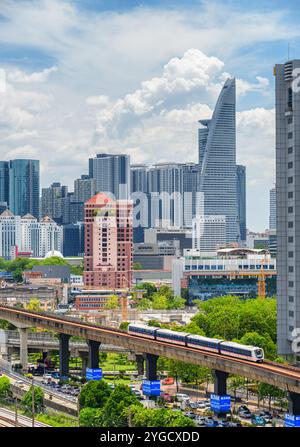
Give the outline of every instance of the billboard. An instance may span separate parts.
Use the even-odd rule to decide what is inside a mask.
[[[230,412],[231,406],[231,397],[228,395],[221,395],[211,394],[210,399],[211,410],[218,413],[223,413]]]
[[[103,376],[102,373],[102,368],[94,368],[96,369],[87,368],[86,371],[86,379],[89,380],[101,380]]]
[[[298,414],[298,416],[290,414],[287,413],[285,416],[285,427],[300,427],[300,417]]]
[[[142,384],[142,390],[144,395],[149,396],[160,396],[160,381],[158,380],[152,381],[148,380],[144,380]]]

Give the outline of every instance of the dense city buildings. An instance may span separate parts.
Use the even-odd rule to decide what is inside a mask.
[[[224,215],[226,219],[226,241],[230,243],[239,241],[238,216],[236,161],[236,104],[235,79],[228,79],[225,83],[220,94],[211,119],[199,120],[202,126],[199,130],[199,164],[201,169],[200,184],[200,190],[204,195],[204,215]]]
[[[282,64],[276,64],[274,70],[276,85],[276,208],[277,218],[276,222],[277,240],[277,330],[278,353],[285,356],[294,355],[292,344],[294,337],[298,335],[298,331],[300,327],[300,279],[298,274],[300,270],[300,241],[299,237],[300,227],[300,161],[298,155],[300,151],[300,98],[299,89],[295,81],[298,76],[300,68],[300,60],[292,60]]]
[[[101,153],[96,155],[96,157],[89,159],[89,177],[95,180],[95,184],[96,192],[100,192],[113,195],[115,199],[129,199],[130,193],[130,156],[123,154],[114,155],[112,154],[105,154]]]
[[[133,206],[131,201],[125,200],[113,200],[105,194],[98,193],[85,203],[85,216],[84,220],[85,232],[84,282],[85,286],[93,287],[114,289],[119,288],[130,288],[132,283],[132,246],[133,242],[132,213]]]
[[[48,252],[53,250],[62,251],[63,245],[63,228],[55,223],[52,219],[47,216],[39,220],[29,213],[23,216],[16,216],[9,210],[5,210],[0,216],[0,256],[8,260],[15,259],[20,252],[24,252],[33,257],[45,257]]]
[[[41,207],[41,216],[49,216],[58,223],[62,223],[63,218],[62,217],[65,207],[62,199],[66,198],[68,194],[68,187],[62,185],[58,182],[54,182],[50,187],[46,188],[42,188]]]
[[[91,178],[87,175],[81,175],[81,178],[75,180],[74,183],[74,202],[81,202],[85,203],[90,198],[95,195],[96,191],[96,180],[93,178]]]
[[[239,232],[240,240],[245,243],[246,239],[246,167],[241,165],[237,165],[237,192],[238,210],[238,214]]]
[[[84,222],[78,222],[74,224],[63,225],[63,254],[66,258],[67,256],[74,257],[82,257],[84,254]]]

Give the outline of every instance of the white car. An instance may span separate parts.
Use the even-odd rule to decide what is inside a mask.
[[[183,393],[176,393],[175,396],[178,401],[181,402],[187,399],[189,399],[189,396],[187,394]]]

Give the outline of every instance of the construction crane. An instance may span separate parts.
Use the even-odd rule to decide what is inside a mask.
[[[122,292],[121,299],[120,297],[121,305],[121,312],[122,322],[126,322],[128,319],[128,295],[130,291],[130,289],[129,285],[131,285],[131,284],[124,274],[122,277],[122,279],[126,281],[128,286],[126,291]]]

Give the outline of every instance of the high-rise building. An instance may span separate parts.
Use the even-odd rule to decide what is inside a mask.
[[[75,180],[74,183],[74,202],[80,202],[84,203],[88,200],[93,196],[95,195],[96,191],[96,180],[93,178],[91,178],[87,175],[82,175],[81,178]]]
[[[299,157],[300,149],[300,98],[298,77],[300,66],[300,60],[291,60],[284,64],[276,64],[274,70],[276,90],[276,211],[277,217],[276,221],[277,241],[277,337],[278,353],[287,356],[296,354],[293,341],[299,336],[300,318],[300,243],[299,235],[300,231],[300,161]]]
[[[269,229],[272,230],[276,229],[276,189],[275,187],[271,189],[270,190],[270,194],[269,199],[270,197],[269,207],[270,205],[269,214]]]
[[[4,202],[9,203],[9,163],[6,161],[0,161],[0,202]]]
[[[63,226],[63,254],[65,257],[70,256],[70,257],[75,256],[73,257],[83,256],[84,252],[84,226],[83,222],[78,222],[78,223],[66,225]]]
[[[227,243],[237,242],[239,238],[236,178],[236,119],[235,121],[236,110],[235,79],[228,79],[223,86],[211,119],[199,120],[202,126],[199,130],[199,163],[201,168],[200,185],[200,190],[204,195],[204,213],[206,216],[213,215],[224,215],[226,219],[226,235]]]
[[[39,165],[39,160],[19,159],[9,161],[9,208],[13,214],[21,216],[29,213],[38,218],[39,216],[39,190],[40,186]]]
[[[114,199],[129,199],[130,195],[130,156],[123,154],[114,155],[112,154],[97,154],[96,157],[89,159],[89,177],[95,179],[96,185],[96,192],[105,193],[109,195],[112,194]]]
[[[246,232],[246,167],[241,165],[237,165],[237,191],[238,213],[238,222],[239,226],[240,240],[245,242],[247,237]]]
[[[47,216],[50,217],[58,223],[62,223],[62,217],[64,209],[64,204],[65,205],[61,199],[67,198],[68,192],[68,187],[62,185],[58,182],[54,182],[50,187],[42,189],[41,208],[41,217]]]
[[[182,173],[181,166],[177,163],[159,163],[150,168],[148,174],[148,181],[149,193],[151,196],[151,202],[150,206],[151,210],[151,227],[183,227],[183,211],[182,192],[183,188]]]
[[[132,165],[130,166],[130,170],[131,182],[130,180],[131,188],[131,193],[136,192],[141,192],[146,193],[148,192],[147,175],[149,169],[147,165],[143,164],[140,164],[136,165]]]
[[[85,239],[84,272],[84,284],[87,286],[114,289],[119,288],[130,288],[132,283],[132,252],[133,248],[132,214],[133,205],[131,201],[125,200],[113,200],[105,194],[98,193],[85,203],[84,237]]]
[[[221,246],[226,244],[226,220],[225,216],[218,215],[214,216],[210,215],[211,216],[198,216],[193,219],[192,236],[192,244],[193,250],[197,250],[201,252],[216,252]]]
[[[182,172],[182,187],[183,209],[183,227],[188,228],[192,228],[192,219],[201,214],[203,206],[203,200],[202,195],[200,192],[200,168],[198,164],[192,163],[180,164]]]

